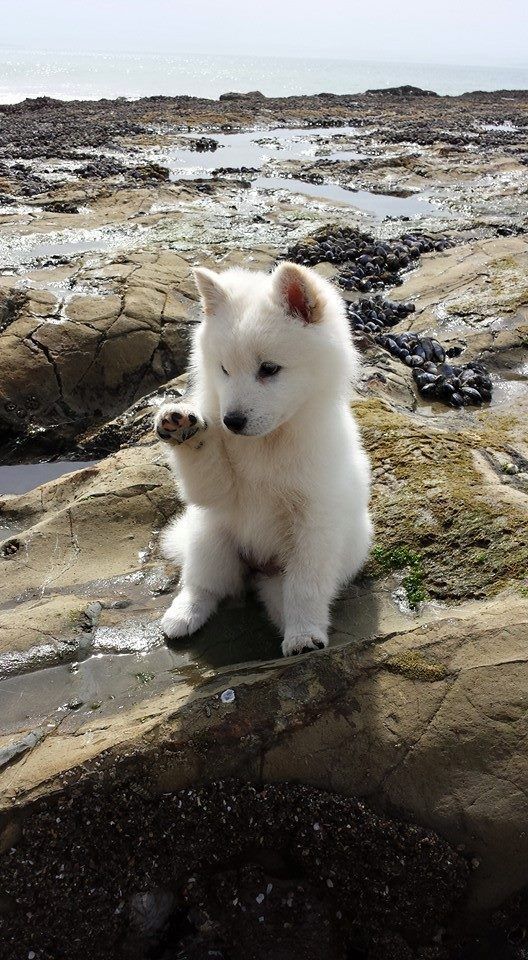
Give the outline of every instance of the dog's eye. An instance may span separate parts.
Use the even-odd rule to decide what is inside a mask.
[[[227,371],[224,367],[225,366],[221,365],[222,372],[227,376],[229,376],[228,372]]]
[[[265,362],[260,365],[258,373],[259,378],[269,378],[274,376],[282,369],[280,365],[268,362]]]

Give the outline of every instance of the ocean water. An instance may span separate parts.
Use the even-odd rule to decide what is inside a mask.
[[[278,96],[324,92],[341,93],[358,93],[370,88],[411,84],[443,94],[455,95],[474,90],[528,89],[528,67],[488,67],[302,58],[264,57],[126,54],[95,54],[16,50],[0,47],[0,102],[10,103],[42,95],[68,100],[126,97],[131,98],[161,94],[216,98],[223,92],[257,90],[269,96]]]

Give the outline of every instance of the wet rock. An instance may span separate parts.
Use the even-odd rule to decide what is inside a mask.
[[[3,319],[0,323],[0,375],[2,380],[4,401],[0,406],[0,430],[17,437],[30,437],[37,432],[40,445],[44,443],[43,430],[53,425],[50,437],[54,452],[93,423],[117,414],[133,401],[185,370],[190,343],[190,326],[198,312],[193,299],[196,295],[190,280],[191,266],[178,255],[167,252],[153,257],[146,255],[122,266],[127,267],[124,278],[104,296],[71,293],[62,301],[47,291],[31,290],[23,294],[14,287],[1,297]]]
[[[0,768],[4,767],[18,759],[28,751],[32,750],[45,736],[45,731],[42,727],[38,729],[30,732],[20,739],[14,741],[0,748]]]
[[[83,705],[83,701],[79,698],[73,698],[68,701],[67,706],[69,710],[79,710]]]
[[[79,208],[78,204],[72,201],[64,200],[55,200],[42,204],[42,209],[48,212],[54,212],[68,214],[75,214],[79,212]]]
[[[185,142],[189,144],[191,150],[198,152],[213,152],[217,150],[219,146],[218,141],[212,138],[204,137],[193,139]]]
[[[119,177],[133,184],[137,182],[144,183],[155,183],[169,180],[169,171],[160,165],[152,162],[135,167],[126,164],[115,158],[105,156],[101,156],[79,170],[79,177],[86,179],[95,180]]]

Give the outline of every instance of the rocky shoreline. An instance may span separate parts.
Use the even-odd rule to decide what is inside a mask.
[[[471,958],[523,959],[528,771],[524,747],[527,732],[528,508],[528,91],[443,97],[400,88],[357,95],[270,99],[256,93],[210,101],[187,97],[64,103],[43,98],[0,108],[0,479],[0,564],[0,855],[9,858],[9,884],[0,897],[0,929],[7,957],[73,955],[80,945],[68,940],[85,876],[101,890],[89,923],[104,926],[118,916],[113,957],[248,957],[248,944],[218,919],[222,897],[259,897],[260,885],[278,885],[265,922],[277,938],[292,884],[297,939],[315,960],[326,955],[313,931],[314,916],[324,923],[336,957]],[[285,256],[306,262],[341,286],[364,363],[354,409],[373,463],[376,545],[365,575],[336,603],[331,647],[294,663],[277,659],[280,645],[254,602],[230,604],[186,647],[170,648],[161,639],[157,622],[179,575],[157,553],[157,533],[179,506],[161,449],[151,432],[152,410],[167,392],[183,390],[190,331],[199,315],[191,268],[197,263],[268,268]],[[217,852],[216,885],[202,872],[193,893],[183,867],[160,894],[159,870],[134,885],[141,854],[131,863],[117,850],[110,877],[97,879],[74,826],[93,810],[91,843],[112,843],[111,804],[128,813],[127,840],[141,847],[132,796],[141,798],[142,817],[164,817],[160,796],[234,778],[240,783],[283,784],[273,802],[281,806],[298,795],[289,783],[307,784],[306,809],[330,810],[345,798],[362,797],[370,854],[354,840],[364,871],[364,910],[382,919],[361,939],[355,914],[330,915],[329,898],[293,864],[291,838],[281,834],[278,861],[240,849],[235,863]],[[421,886],[433,919],[406,941],[396,915],[379,913],[379,891],[393,870],[391,845],[376,880],[370,870],[379,853],[376,817],[384,817],[409,869],[426,833],[454,890],[434,907],[434,873]],[[70,907],[47,940],[41,919],[33,926],[23,894],[36,853],[47,884],[62,871]],[[171,899],[162,936],[124,935],[121,921],[149,909],[153,896],[159,907]],[[54,459],[65,475],[39,486],[34,463]],[[42,848],[42,830],[68,809],[48,854]],[[421,898],[409,886],[404,907],[413,917]],[[251,934],[256,960],[264,959],[266,938]],[[186,857],[191,841],[183,823],[178,857]],[[345,869],[338,882],[358,892]],[[298,823],[313,832],[318,815]],[[250,788],[230,785],[235,798]],[[295,956],[287,933],[284,955]]]

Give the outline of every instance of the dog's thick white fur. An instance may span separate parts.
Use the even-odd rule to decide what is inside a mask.
[[[351,338],[342,298],[330,283],[304,267],[283,262],[271,275],[232,268],[220,274],[198,268],[194,274],[203,301],[204,319],[197,328],[192,353],[190,395],[163,405],[155,417],[157,434],[167,443],[168,453],[187,510],[163,532],[164,553],[182,565],[181,588],[162,620],[162,630],[170,639],[191,634],[206,622],[222,598],[241,592],[249,569],[256,575],[256,587],[270,617],[283,636],[282,650],[285,656],[328,645],[329,608],[340,587],[355,576],[366,560],[373,534],[368,509],[371,470],[350,409],[351,385],[357,377],[358,357]]]

